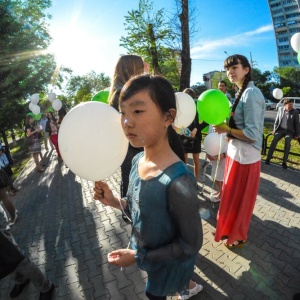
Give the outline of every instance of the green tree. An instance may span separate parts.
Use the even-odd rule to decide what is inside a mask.
[[[50,17],[44,14],[44,10],[52,5],[50,0],[42,0],[38,1],[32,0],[17,1],[9,0],[3,0],[0,4],[0,52],[1,56],[0,63],[0,125],[2,137],[7,145],[6,130],[10,130],[22,126],[23,121],[27,108],[25,104],[30,94],[39,93],[46,89],[47,85],[50,81],[55,67],[54,57],[45,51],[50,42],[50,36],[47,30],[47,26],[46,19]]]
[[[103,73],[97,74],[93,71],[92,71],[87,74],[82,76],[77,75],[75,76],[71,76],[66,88],[67,98],[66,102],[71,104],[76,105],[81,102],[90,101],[93,95],[98,92],[110,86],[110,78]]]
[[[126,37],[122,36],[120,39],[120,46],[124,47],[130,54],[135,54],[139,55],[150,64],[150,72],[157,74],[161,74],[170,80],[174,84],[177,80],[177,86],[179,81],[179,77],[176,81],[176,76],[178,76],[178,53],[169,47],[168,46],[174,39],[173,32],[168,21],[165,17],[166,12],[163,8],[157,11],[153,10],[153,3],[148,0],[140,0],[139,3],[138,10],[130,10],[125,18],[125,30],[128,32]]]
[[[290,67],[278,67],[274,68],[274,73],[278,75],[280,79],[280,86],[281,88],[286,87],[290,87],[290,89],[288,89],[288,94],[292,96],[300,96],[300,68]],[[285,93],[284,96],[288,96]]]

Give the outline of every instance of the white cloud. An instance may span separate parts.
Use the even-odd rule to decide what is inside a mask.
[[[223,55],[224,51],[234,47],[239,48],[248,46],[254,43],[258,39],[262,39],[266,37],[261,35],[268,32],[273,31],[273,27],[270,23],[270,25],[263,26],[251,31],[246,32],[236,35],[229,36],[221,39],[207,39],[199,41],[196,46],[191,49],[191,55],[193,59],[208,58],[213,56],[221,50]]]

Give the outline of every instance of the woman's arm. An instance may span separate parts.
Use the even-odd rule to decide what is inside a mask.
[[[38,130],[34,130],[33,132],[29,126],[26,130],[26,133],[27,137],[34,135],[37,131],[38,133]]]

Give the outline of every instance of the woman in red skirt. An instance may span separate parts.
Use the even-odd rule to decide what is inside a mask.
[[[50,139],[56,150],[58,156],[58,160],[61,161],[63,161],[62,160],[59,149],[58,142],[58,125],[55,118],[53,113],[52,112],[48,112],[47,117],[48,117],[48,121],[46,124],[46,132],[49,132],[50,138]]]
[[[234,103],[231,110],[231,115],[228,126],[225,122],[214,127],[214,131],[218,133],[222,133],[226,132],[229,139],[225,169],[221,200],[217,220],[217,225],[215,237],[215,241],[224,240],[224,245],[229,248],[239,247],[243,247],[247,240],[249,226],[258,192],[260,175],[261,157],[262,138],[264,118],[265,104],[264,96],[258,88],[256,88],[251,80],[251,66],[246,57],[237,54],[228,57],[224,62],[224,66],[227,71],[227,75],[230,81],[236,84],[239,89]]]

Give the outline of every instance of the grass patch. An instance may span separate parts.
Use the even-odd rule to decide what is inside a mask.
[[[14,165],[11,167],[13,172],[13,180],[15,180],[23,169],[32,156],[29,152],[27,145],[25,143],[23,138],[21,138],[16,142],[16,146],[14,146],[11,142],[10,147],[10,151],[12,156],[14,160]]]
[[[291,144],[291,148],[290,152],[291,152],[288,158],[288,167],[291,167],[295,169],[300,170],[300,146],[297,140],[292,140]],[[282,138],[278,143],[274,152],[273,155],[272,163],[278,164],[282,165],[283,152],[279,151],[276,150],[276,149],[284,151],[284,138]],[[273,124],[269,123],[265,123],[264,126],[264,132],[263,132],[265,137],[270,133],[272,132],[273,128]],[[274,137],[270,136],[267,141],[267,147],[269,147]],[[262,155],[262,159],[264,160],[266,159],[266,155]],[[267,148],[266,154],[268,154],[268,150]],[[295,155],[291,153],[295,153],[297,155]]]

